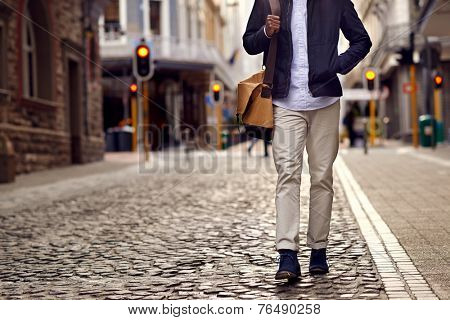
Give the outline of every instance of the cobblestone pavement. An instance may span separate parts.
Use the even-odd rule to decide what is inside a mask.
[[[325,299],[336,298],[386,299],[381,282],[353,216],[349,209],[339,181],[335,185],[336,193],[329,248],[330,274],[323,276],[310,276],[307,271],[309,252],[305,246],[309,180],[304,176],[302,190],[301,244],[303,248],[300,258],[303,272],[301,281],[290,284],[274,280],[277,254],[274,249],[275,215],[273,198],[276,178],[271,160],[265,160],[268,169],[257,174],[237,172],[229,174],[222,168],[212,174],[181,174],[176,172],[147,174],[127,173],[127,180],[113,186],[100,179],[95,189],[87,188],[86,192],[62,199],[19,208],[0,209],[0,297],[4,299],[245,299]],[[76,180],[80,187],[92,184],[88,177]],[[230,160],[221,159],[219,163],[221,167]],[[235,165],[241,158],[235,156],[232,161]],[[121,170],[110,174],[112,180]]]
[[[450,299],[450,276],[449,272],[450,250],[450,157],[450,147],[439,147],[436,151],[420,149],[415,150],[401,146],[369,150],[369,156],[364,156],[361,150],[348,150],[342,154],[345,162],[381,217],[385,221],[418,269],[431,286],[440,299]]]

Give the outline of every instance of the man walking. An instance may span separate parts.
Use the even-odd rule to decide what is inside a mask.
[[[271,36],[278,36],[278,49],[272,93],[274,108],[273,156],[278,175],[276,194],[277,226],[276,231],[276,248],[280,255],[279,269],[274,278],[279,279],[293,279],[301,275],[297,254],[299,249],[300,188],[304,148],[306,147],[311,180],[309,218],[307,237],[307,246],[311,248],[309,273],[327,273],[329,269],[326,256],[334,192],[332,167],[338,152],[339,136],[340,99],[342,88],[336,73],[345,74],[351,71],[368,53],[372,44],[351,0],[280,0],[281,17],[271,15],[269,0],[256,0],[243,39],[245,50],[252,55],[264,52],[264,64],[267,59]],[[350,43],[350,48],[339,56],[337,51],[340,29]]]

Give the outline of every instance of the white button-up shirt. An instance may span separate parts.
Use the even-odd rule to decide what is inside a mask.
[[[338,101],[340,97],[312,97],[311,93],[308,86],[309,79],[308,75],[309,69],[307,41],[307,0],[293,0],[293,7],[291,23],[291,29],[293,48],[293,57],[291,69],[291,78],[290,89],[288,97],[280,99],[273,99],[273,103],[280,107],[292,110],[301,111],[313,110],[323,108],[331,105]]]

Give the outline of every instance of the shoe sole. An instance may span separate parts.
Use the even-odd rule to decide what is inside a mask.
[[[278,272],[275,276],[275,279],[278,280],[288,280],[295,279],[299,278],[300,275],[287,271],[280,271],[282,272]]]
[[[329,270],[328,269],[316,268],[313,268],[309,269],[310,274],[325,274],[329,273]]]

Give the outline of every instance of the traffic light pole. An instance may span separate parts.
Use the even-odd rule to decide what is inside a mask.
[[[222,133],[221,135],[222,127],[222,107],[221,103],[216,103],[215,106],[216,111],[217,127],[217,150],[221,150],[222,148]]]
[[[370,145],[373,147],[375,145],[376,131],[376,103],[374,98],[372,94],[372,96],[369,104],[370,114]]]
[[[436,121],[440,122],[441,121],[442,121],[441,101],[440,89],[436,89],[438,88],[434,89],[434,112]]]
[[[132,125],[134,129],[132,137],[132,150],[134,153],[137,149],[137,136],[138,124],[138,120],[137,99],[136,95],[132,95],[131,98],[131,109]]]
[[[143,108],[142,106],[143,112],[143,136],[144,140],[143,141],[146,161],[150,160],[149,159],[149,151],[150,151],[148,135],[149,115],[149,94],[148,81],[143,81],[142,86],[143,84]]]
[[[143,122],[144,118],[142,100],[142,93],[143,83],[142,81],[138,81],[138,85],[137,104],[137,137],[138,151],[139,157],[144,151],[144,133]]]
[[[222,112],[222,107],[224,100],[224,91],[223,93],[224,87],[222,81],[212,81],[210,88],[210,93],[212,96],[214,103],[214,110],[216,114],[216,142],[217,146],[216,147],[218,151],[222,149]]]
[[[137,115],[137,142],[139,155],[145,152],[145,160],[148,160],[149,156],[148,151],[149,153],[148,132],[147,132],[149,121],[149,114],[148,97],[149,93],[148,86],[148,82],[153,75],[154,69],[151,57],[151,50],[144,38],[142,38],[139,45],[135,48],[135,52],[133,62],[133,73],[138,82],[137,106],[138,110]]]
[[[418,128],[417,104],[417,94],[416,73],[416,69],[414,64],[410,64],[410,74],[411,94],[410,92],[411,100],[411,114],[412,140],[413,146],[417,149],[419,145]]]
[[[376,134],[376,103],[374,93],[379,91],[379,82],[378,69],[373,67],[369,67],[364,70],[363,82],[366,88],[370,92],[369,113],[369,129],[368,127],[369,135],[369,142],[371,147],[375,146]],[[367,147],[367,140],[365,140],[365,151]],[[364,131],[367,132],[367,127],[366,125]]]

